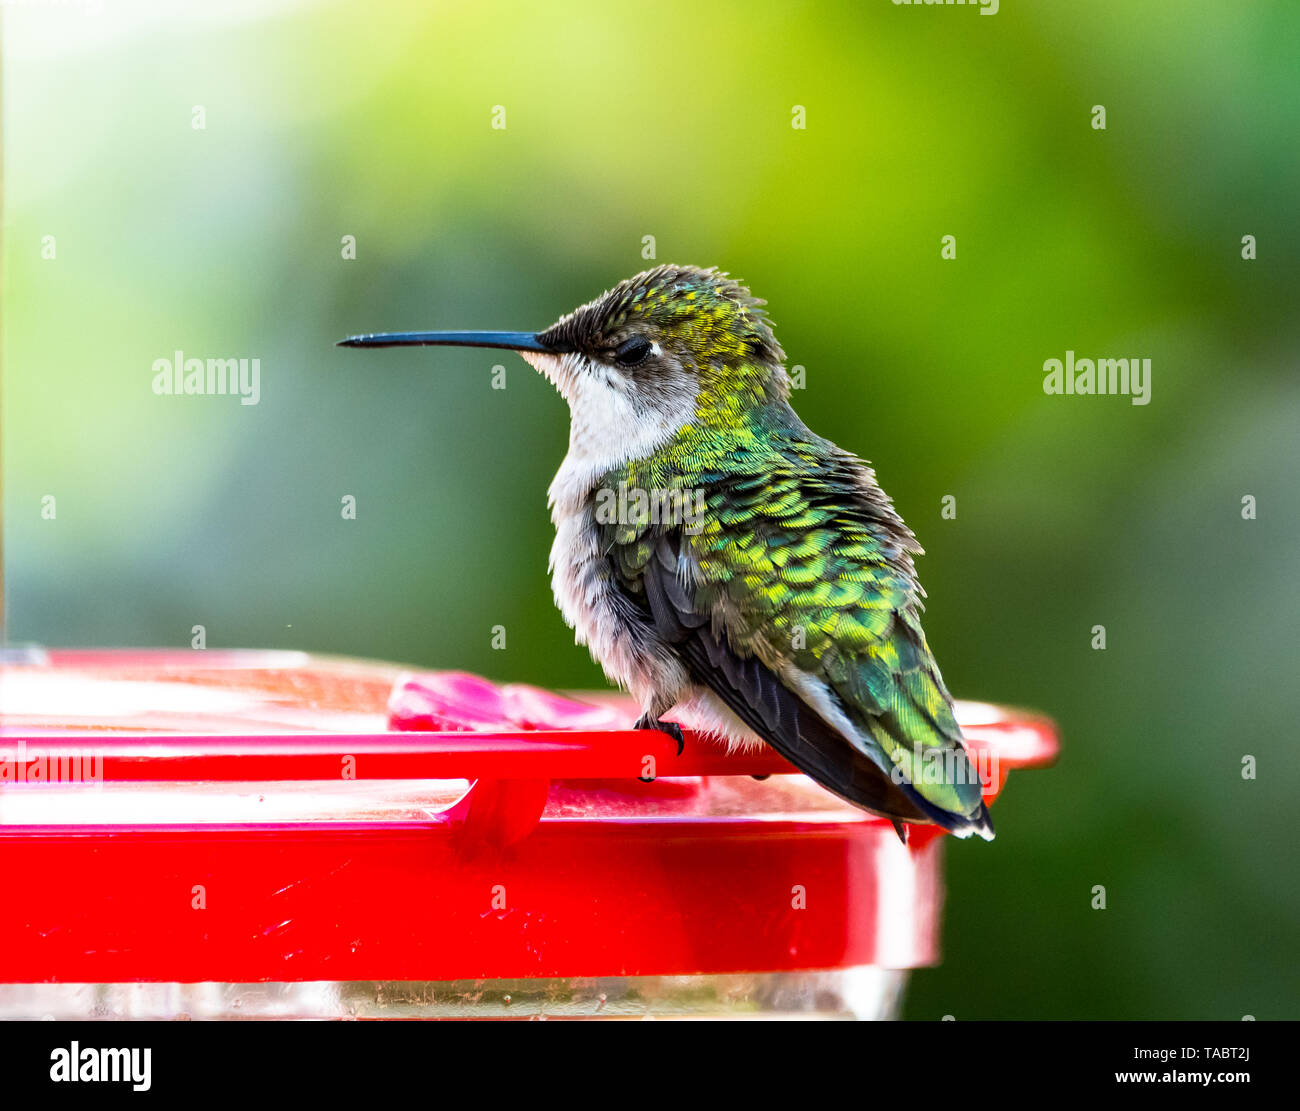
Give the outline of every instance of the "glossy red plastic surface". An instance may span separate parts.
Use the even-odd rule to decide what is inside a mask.
[[[521,685],[501,687],[461,673],[408,674],[388,665],[278,653],[56,651],[0,671],[0,847],[12,878],[0,899],[0,982],[418,980],[666,974],[928,964],[937,960],[942,836],[918,826],[904,848],[889,825],[838,802],[768,750],[735,755],[690,732],[682,756],[662,733],[630,730],[635,708],[618,695],[565,697]],[[958,711],[992,800],[1011,768],[1050,762],[1057,748],[1050,722],[980,704],[962,703]]]

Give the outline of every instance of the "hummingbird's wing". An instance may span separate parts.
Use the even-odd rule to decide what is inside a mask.
[[[676,652],[694,681],[709,689],[755,732],[819,783],[852,803],[895,819],[934,822],[960,835],[993,836],[978,778],[967,757],[947,692],[918,622],[922,596],[910,555],[920,549],[863,463],[805,432],[808,442],[774,440],[751,452],[729,451],[723,466],[672,479],[685,486],[697,482],[704,510],[688,524],[633,520],[602,526],[612,574],[627,598]],[[629,474],[629,482],[657,477]]]

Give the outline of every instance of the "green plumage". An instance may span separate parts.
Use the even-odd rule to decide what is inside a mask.
[[[842,743],[852,745],[917,803],[929,818],[958,831],[991,834],[977,776],[966,755],[950,699],[919,622],[923,595],[911,558],[921,550],[865,463],[807,429],[790,406],[783,352],[756,297],[718,271],[662,266],[636,277],[563,320],[541,338],[600,353],[630,335],[643,334],[659,344],[665,366],[675,365],[696,384],[693,418],[652,454],[615,467],[597,483],[602,490],[678,491],[681,503],[699,508],[690,521],[666,522],[644,503],[600,528],[600,547],[621,590],[648,614],[647,576],[666,533],[680,560],[673,573],[683,586],[679,599],[734,654],[733,669],[754,658],[806,706],[818,683],[854,727]],[[637,388],[665,389],[673,380],[661,368],[627,372]],[[888,814],[893,806],[863,800],[837,782],[842,769],[833,767],[821,776],[825,786]]]
[[[626,519],[603,527],[601,541],[621,586],[632,596],[644,595],[643,574],[653,555],[655,533],[680,528],[682,551],[693,571],[695,610],[706,615],[741,657],[754,656],[777,675],[792,666],[827,684],[866,741],[865,754],[886,773],[894,767],[932,806],[955,815],[974,818],[982,809],[980,786],[964,753],[948,695],[919,623],[920,595],[911,557],[919,548],[861,462],[807,430],[788,408],[767,413],[764,425],[718,429],[694,424],[654,455],[607,474],[602,487],[700,492],[703,511],[687,522]]]

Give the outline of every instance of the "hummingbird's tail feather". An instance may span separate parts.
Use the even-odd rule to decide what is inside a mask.
[[[694,681],[707,688],[748,727],[811,778],[846,801],[893,820],[918,823],[932,822],[923,801],[889,780],[876,765],[808,707],[755,658],[742,660],[704,629],[696,629],[677,647]]]
[[[911,643],[906,623],[888,640],[901,669],[891,674],[893,690],[887,699],[874,702],[864,697],[854,697],[863,683],[878,680],[878,673],[863,668],[869,679],[847,668],[842,683],[827,683],[826,698],[833,706],[833,718],[856,744],[866,749],[894,779],[901,778],[939,816],[935,821],[954,835],[965,838],[974,834],[991,841],[994,836],[992,822],[982,798],[982,781],[968,754],[947,693],[923,645]],[[915,654],[907,667],[910,649]]]
[[[985,808],[973,818],[950,813],[931,804],[910,784],[890,776],[839,729],[829,723],[755,657],[741,658],[707,626],[677,625],[677,649],[694,681],[709,689],[747,726],[821,786],[856,806],[898,822],[936,824],[962,838],[974,833],[991,840],[992,828]],[[658,609],[667,598],[652,585],[649,592],[652,610]]]
[[[756,658],[741,659],[706,627],[693,629],[677,647],[693,679],[713,692],[736,716],[783,756],[826,789],[854,805],[890,819],[897,827],[899,822],[934,824],[963,839],[974,834],[988,840],[994,839],[991,819],[983,802],[972,816],[950,812],[931,803],[911,784],[890,775],[856,745],[855,739],[827,721]]]
[[[994,841],[995,835],[992,819],[986,804],[981,802],[979,809],[974,815],[964,817],[956,815],[948,815],[957,821],[945,827],[952,834],[962,839],[975,835],[986,841]]]

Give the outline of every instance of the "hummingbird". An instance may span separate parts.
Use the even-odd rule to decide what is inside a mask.
[[[889,819],[906,843],[906,824],[935,824],[960,837],[993,838],[992,824],[948,692],[922,630],[923,591],[912,558],[923,551],[864,461],[808,429],[790,404],[791,380],[763,300],[716,268],[660,265],[621,282],[540,332],[424,332],[357,335],[340,342],[345,347],[462,346],[514,350],[550,381],[571,409],[569,448],[548,491],[555,536],[550,558],[553,593],[562,615],[611,680],[634,695],[642,712],[635,727],[663,731],[683,746],[681,726],[663,717],[675,707],[735,749],[766,743],[823,787],[853,805]]]

